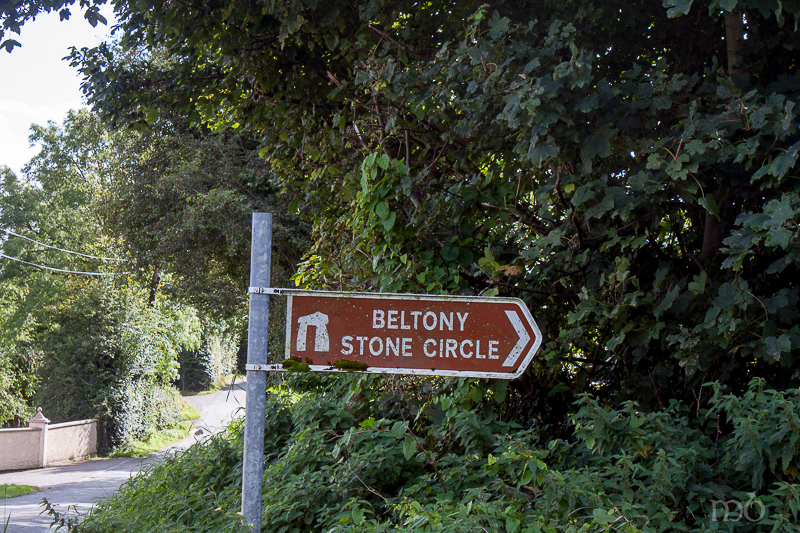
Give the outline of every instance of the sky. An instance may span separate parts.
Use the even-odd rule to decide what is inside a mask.
[[[0,166],[6,165],[17,173],[39,150],[39,146],[29,146],[30,124],[44,125],[51,120],[61,124],[68,110],[84,107],[80,90],[80,75],[63,58],[68,55],[70,46],[93,47],[110,37],[110,26],[99,24],[94,29],[75,8],[69,21],[59,21],[59,13],[51,13],[39,16],[22,27],[20,36],[9,34],[23,45],[9,53],[0,48]],[[112,23],[110,8],[102,12]]]

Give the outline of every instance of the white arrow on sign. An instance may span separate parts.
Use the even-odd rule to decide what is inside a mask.
[[[530,340],[530,337],[525,328],[516,311],[506,310],[505,312],[508,318],[519,337],[518,341],[513,348],[504,362],[502,366],[507,367],[513,367],[524,348]]]

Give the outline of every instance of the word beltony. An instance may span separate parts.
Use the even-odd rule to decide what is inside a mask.
[[[414,346],[422,339],[412,337],[390,336],[348,336],[341,337],[342,355],[358,355],[411,357],[420,350],[428,358],[440,357],[453,358],[499,359],[499,341],[491,340],[481,346],[481,340],[445,338],[429,338],[422,341],[420,346]],[[420,311],[406,311],[374,309],[372,313],[372,329],[376,330],[443,331],[455,331],[464,332],[465,324],[469,313]]]

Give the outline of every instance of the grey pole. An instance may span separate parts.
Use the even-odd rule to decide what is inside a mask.
[[[262,493],[264,430],[266,391],[266,372],[248,370],[245,421],[242,487],[242,513],[245,519],[251,526],[254,533],[260,533]],[[250,287],[270,287],[272,231],[272,213],[253,213],[252,224],[251,251]],[[251,294],[249,296],[249,315],[247,364],[267,364],[268,324],[269,298],[266,294]]]

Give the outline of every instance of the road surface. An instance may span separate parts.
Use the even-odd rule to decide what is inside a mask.
[[[2,532],[7,518],[10,517],[7,533],[44,533],[50,531],[51,517],[39,514],[45,509],[41,506],[42,498],[47,498],[59,512],[73,516],[88,511],[98,499],[108,496],[140,469],[143,463],[159,460],[159,453],[146,458],[91,459],[63,464],[40,469],[0,474],[0,484],[32,485],[41,488],[40,492],[0,501],[0,532]],[[245,403],[245,381],[238,381],[231,387],[226,387],[214,393],[185,397],[200,413],[201,417],[194,422],[197,428],[190,436],[172,445],[160,453],[185,449],[196,442],[224,429],[232,418],[242,414]]]

